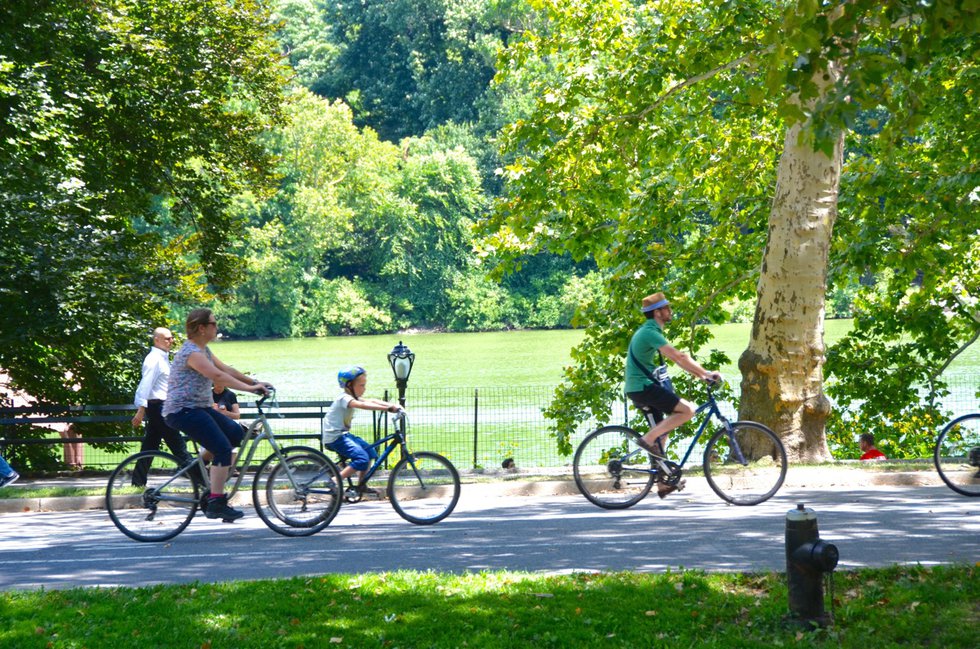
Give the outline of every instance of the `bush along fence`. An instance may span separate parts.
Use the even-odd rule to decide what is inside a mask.
[[[570,470],[571,457],[561,456],[542,411],[551,400],[555,388],[547,386],[492,388],[410,388],[405,395],[409,416],[408,438],[410,449],[434,451],[449,457],[459,469],[499,469],[504,459],[513,459],[517,468]],[[135,409],[133,405],[39,406],[0,409],[0,453],[21,470],[50,471],[73,469],[109,470],[140,447],[141,431],[133,430],[130,423]],[[278,438],[323,449],[320,440],[321,421],[331,401],[282,401],[267,417]],[[977,381],[964,379],[950,382],[951,392],[942,406],[952,417],[980,410],[976,397]],[[381,438],[389,428],[388,414],[364,412],[355,415],[352,432],[368,440]],[[624,402],[614,407],[611,424],[621,424],[636,415]],[[570,439],[573,448],[596,426],[597,422],[584,422]],[[254,403],[242,401],[242,420],[247,422],[256,416]],[[862,430],[828,432],[828,438],[856,437]],[[924,440],[933,440],[941,427],[921,432]],[[725,415],[734,419],[736,414],[730,404],[721,404]],[[396,396],[386,391],[382,398],[393,401]]]

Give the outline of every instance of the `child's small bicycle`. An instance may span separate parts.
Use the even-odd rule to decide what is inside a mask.
[[[420,525],[435,524],[451,514],[459,500],[461,488],[460,477],[454,465],[446,458],[438,453],[421,451],[412,452],[408,449],[405,431],[407,418],[403,410],[393,415],[394,432],[370,446],[379,451],[379,457],[367,471],[362,482],[356,486],[350,476],[344,495],[344,500],[349,503],[360,502],[367,490],[367,483],[384,464],[394,450],[399,448],[401,457],[388,474],[387,496],[396,512],[407,521]]]
[[[707,412],[679,464],[651,453],[640,446],[641,433],[625,426],[605,426],[588,435],[579,446],[573,459],[573,474],[577,485],[585,497],[596,505],[608,509],[624,509],[636,504],[646,496],[656,482],[674,486],[680,483],[683,468],[711,420],[716,417],[722,424],[706,444],[702,464],[705,478],[714,492],[724,500],[734,505],[756,505],[768,499],[782,486],[787,470],[787,457],[782,443],[772,430],[759,423],[748,421],[729,422],[720,411],[712,391],[712,383],[707,384],[707,401],[697,409],[696,415]],[[653,414],[645,411],[646,416],[652,427]]]
[[[285,536],[307,536],[322,530],[332,522],[341,505],[341,479],[336,465],[319,450],[303,446],[279,447],[262,406],[271,394],[256,401],[258,415],[248,428],[239,453],[230,470],[239,472],[230,484],[229,498],[235,495],[252,469],[252,460],[261,442],[268,441],[273,451],[254,471],[252,498],[256,511],[269,528]],[[210,491],[207,467],[201,457],[182,465],[173,455],[160,451],[146,451],[134,454],[123,460],[111,474],[106,489],[106,507],[111,520],[122,533],[137,541],[160,542],[174,538],[187,527],[198,510],[202,509]]]

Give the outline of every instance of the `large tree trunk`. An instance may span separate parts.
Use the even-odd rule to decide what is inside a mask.
[[[742,374],[740,418],[758,421],[770,426],[782,438],[791,461],[814,462],[830,459],[824,428],[831,407],[823,391],[825,293],[829,245],[836,215],[843,146],[843,133],[838,136],[830,157],[799,141],[799,135],[809,124],[799,123],[788,129],[777,174],[777,184],[769,222],[769,231],[758,288],[757,302],[750,344],[738,362]],[[825,84],[830,83],[830,74],[820,80]]]

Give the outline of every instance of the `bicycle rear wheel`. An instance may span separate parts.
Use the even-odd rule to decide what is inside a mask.
[[[971,497],[980,496],[980,414],[971,414],[953,420],[939,435],[934,452],[934,462],[940,477],[950,489],[960,494]]]
[[[192,519],[198,507],[200,493],[199,482],[190,480],[190,472],[199,470],[196,464],[185,470],[174,456],[160,451],[147,451],[132,455],[124,460],[111,474],[106,489],[106,508],[111,520],[122,533],[135,540],[146,542],[159,542],[168,540],[176,536],[185,529]]]
[[[259,468],[253,483],[253,503],[259,516],[270,529],[282,535],[291,537],[312,535],[327,527],[338,513],[342,498],[341,478],[334,463],[318,451],[310,450],[284,456],[281,462],[276,454],[267,458]]]
[[[417,452],[403,457],[394,467],[389,477],[388,486],[388,494],[392,505],[396,512],[406,520],[415,524],[424,525],[437,523],[447,517],[454,509],[460,497],[461,483],[459,475],[453,464],[446,458],[436,453],[428,452]]]
[[[619,426],[607,426],[594,431],[583,440],[576,451],[573,462],[573,473],[576,484],[583,495],[591,502],[604,509],[625,509],[641,501],[650,491],[656,479],[656,470],[651,457],[639,444],[641,436],[630,428]]]
[[[785,450],[780,440],[773,431],[761,424],[753,422],[734,422],[730,432],[723,428],[712,437],[706,446],[703,462],[705,476],[711,489],[724,500],[735,505],[754,505],[766,501],[776,493],[783,484],[788,466]]]

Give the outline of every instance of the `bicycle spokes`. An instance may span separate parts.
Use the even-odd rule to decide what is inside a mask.
[[[787,462],[784,448],[776,435],[763,425],[752,422],[738,422],[717,432],[706,445],[703,462],[705,476],[711,488],[723,499],[736,505],[748,505],[757,504],[771,497],[781,486],[785,477]]]
[[[591,502],[605,508],[613,509],[629,507],[638,502],[650,491],[658,473],[651,456],[640,445],[640,437],[636,432],[624,427],[611,426],[599,429],[588,436],[578,447],[573,463],[573,471],[576,483],[581,491]]]

